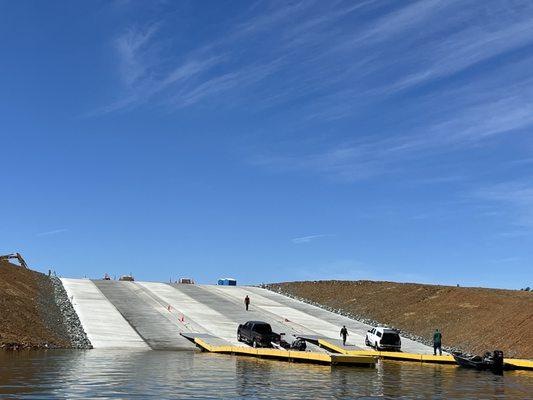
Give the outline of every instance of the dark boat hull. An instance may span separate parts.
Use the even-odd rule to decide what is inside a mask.
[[[491,369],[491,365],[486,363],[484,363],[482,359],[471,358],[465,357],[458,355],[453,355],[455,360],[459,366],[467,368],[471,368],[480,370],[484,370]]]
[[[460,354],[453,354],[453,356],[458,365],[462,367],[479,370],[486,370],[491,371],[496,373],[500,373],[505,370],[512,370],[512,367],[504,363],[495,363],[490,360],[484,359],[478,356],[472,357],[467,357]]]

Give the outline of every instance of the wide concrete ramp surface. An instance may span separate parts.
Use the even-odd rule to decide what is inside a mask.
[[[345,324],[349,332],[348,350],[369,349],[364,344],[365,335],[370,326],[322,309],[261,288],[244,286],[240,287],[205,285],[171,284],[151,282],[127,282],[62,279],[67,291],[73,298],[74,306],[94,347],[138,347],[175,350],[194,349],[194,345],[181,335],[194,333],[218,338],[225,343],[245,346],[236,339],[237,326],[250,320],[258,320],[270,323],[276,332],[292,336],[320,337],[338,341],[341,327]],[[402,350],[409,353],[432,354],[432,348],[402,337]],[[247,294],[251,300],[250,311],[245,310],[244,299]]]

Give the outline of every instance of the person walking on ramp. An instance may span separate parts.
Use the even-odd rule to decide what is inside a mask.
[[[249,296],[247,294],[244,300],[246,311],[248,311],[249,310],[250,300]]]
[[[439,355],[443,356],[442,355],[442,335],[439,331],[439,329],[436,329],[434,333],[433,338],[434,355],[436,355],[437,349],[439,350]]]
[[[348,334],[348,332],[346,326],[344,325],[340,332],[340,336],[342,337],[343,342],[343,346],[346,346],[346,342]]]

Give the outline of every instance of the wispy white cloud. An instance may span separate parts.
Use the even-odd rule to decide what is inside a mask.
[[[134,84],[147,73],[150,66],[149,54],[151,49],[150,42],[158,28],[157,24],[152,24],[142,29],[134,28],[129,29],[115,40],[115,46],[119,57],[120,67],[120,75],[124,82],[129,86]]]
[[[326,7],[323,2],[256,3],[240,14],[220,33],[184,50],[176,47],[168,35],[165,16],[156,24],[128,28],[114,41],[125,91],[116,101],[97,110],[93,115],[131,109],[148,103],[173,111],[209,101],[224,108],[246,103],[247,110],[259,110],[289,103],[294,116],[288,123],[300,130],[317,122],[333,123],[344,118],[351,118],[369,106],[462,72],[475,65],[533,43],[533,5],[491,3],[481,19],[479,5],[474,2],[432,0],[390,4],[370,0],[355,3],[339,1]],[[516,76],[501,69],[496,76],[476,77],[467,84],[456,84],[456,90],[429,91],[417,99],[429,114],[407,126],[400,135],[386,131],[370,135],[363,132],[346,132],[339,141],[332,134],[320,148],[282,152],[275,150],[250,157],[251,163],[281,171],[315,172],[339,181],[353,181],[402,170],[404,161],[471,146],[533,125],[533,82],[521,75],[514,85],[509,85],[508,76]],[[523,71],[533,67],[533,60],[526,60],[517,68]]]
[[[120,74],[125,85],[125,93],[117,100],[88,114],[95,115],[136,107],[152,100],[175,109],[190,106],[207,98],[217,97],[229,90],[237,88],[241,90],[260,81],[277,70],[282,64],[282,58],[270,59],[260,63],[247,63],[237,66],[230,55],[231,50],[226,49],[228,38],[215,40],[211,43],[192,50],[181,59],[175,60],[162,54],[157,35],[160,24],[154,24],[144,28],[131,28],[117,38],[115,42],[120,65]],[[168,57],[175,65],[168,69]],[[252,30],[250,26],[241,28],[247,31]],[[164,99],[155,97],[164,95]]]
[[[192,59],[187,61],[173,69],[165,78],[160,81],[155,91],[159,91],[177,82],[183,81],[188,79],[210,69],[223,61],[223,56],[214,56],[203,59]]]
[[[64,228],[60,229],[58,229],[42,232],[37,234],[37,236],[50,236],[59,234],[63,233],[68,232],[68,229]]]
[[[290,22],[290,20],[297,16],[310,7],[316,2],[314,1],[301,1],[290,4],[291,3],[282,2],[272,3],[273,5],[270,10],[264,13],[259,13],[236,25],[236,29],[232,31],[231,39],[234,39],[239,36],[244,37],[252,35],[264,31],[271,31],[272,28],[280,24]]]
[[[140,104],[171,87],[175,93],[167,98],[175,107],[189,106],[206,98],[222,96],[226,91],[255,83],[261,79],[239,79],[254,70],[261,74],[270,68],[273,60],[287,60],[277,68],[291,83],[288,88],[278,82],[270,82],[260,90],[261,96],[253,99],[256,106],[286,102],[314,92],[314,103],[319,103],[321,112],[314,112],[315,116],[342,118],[347,117],[359,101],[374,101],[395,92],[458,72],[475,64],[531,42],[533,30],[529,14],[513,7],[495,5],[494,15],[488,15],[488,26],[469,23],[479,18],[476,5],[453,1],[430,0],[384,6],[381,2],[368,0],[356,3],[336,2],[326,6],[319,2],[302,1],[289,4],[282,2],[254,5],[240,15],[222,34],[200,43],[187,52],[175,51],[163,29],[165,17],[158,23],[142,27],[132,26],[115,40],[122,80],[128,89],[127,93],[111,105],[101,109],[104,113]],[[254,52],[256,40],[262,43],[262,53]],[[393,8],[384,15],[374,11]],[[350,24],[344,20],[349,16],[357,21]],[[176,97],[183,97],[184,101],[176,101]]]
[[[85,115],[92,116],[128,109],[139,106],[153,100],[155,96],[171,89],[173,85],[189,84],[191,80],[212,68],[222,61],[222,57],[213,57],[204,59],[193,59],[187,60],[173,69],[163,78],[155,81],[151,76],[147,76],[137,73],[141,70],[146,70],[146,68],[137,68],[135,74],[125,73],[124,81],[131,81],[133,74],[138,82],[129,87],[125,95],[121,98],[114,102],[92,111]]]
[[[208,97],[212,97],[238,87],[245,87],[260,81],[275,72],[281,66],[281,60],[275,60],[266,65],[251,65],[238,71],[216,76],[217,77],[203,81],[180,90],[172,101],[172,105],[179,108],[189,106],[203,100]]]
[[[372,25],[366,26],[335,46],[335,57],[326,52],[329,57],[341,63],[350,56],[352,62],[361,63],[353,72],[332,74],[330,78],[322,76],[324,84],[330,84],[337,79],[345,84],[315,99],[306,118],[319,119],[336,119],[349,117],[364,104],[379,102],[392,95],[460,73],[475,65],[533,43],[533,9],[517,10],[507,5],[494,5],[492,13],[485,16],[485,20],[479,22],[479,10],[474,4],[466,5],[462,2],[422,1],[409,5],[381,18]],[[509,84],[509,76],[503,75],[506,79],[505,85]],[[461,13],[453,11],[461,6]],[[377,44],[383,41],[387,44]]]
[[[426,23],[433,18],[440,16],[447,8],[451,8],[457,2],[452,0],[447,1],[439,0],[425,0],[408,4],[383,16],[369,22],[360,29],[355,31],[348,39],[337,46],[337,49],[350,49],[357,48],[361,46],[370,46],[384,40],[397,39],[399,34],[415,31],[423,27],[427,29]]]
[[[317,234],[313,235],[310,235],[301,237],[297,237],[290,240],[296,244],[308,243],[315,240],[322,238],[335,236],[336,235],[328,234]]]
[[[444,41],[437,41],[433,44],[428,46],[430,62],[426,64],[422,61],[418,71],[407,75],[387,87],[385,91],[390,93],[417,85],[421,83],[459,72],[492,57],[508,52],[532,42],[533,28],[532,19],[526,16],[522,21],[511,21],[507,20],[508,24],[503,25],[495,30],[487,31],[478,26],[465,29],[447,37]]]
[[[439,104],[440,114],[421,124],[414,125],[409,134],[397,135],[392,132],[369,136],[361,135],[357,138],[333,145],[327,137],[328,143],[321,146],[320,150],[304,153],[300,150],[294,154],[262,154],[249,158],[250,163],[278,171],[309,172],[318,173],[338,181],[351,182],[389,173],[395,173],[403,170],[402,164],[407,160],[418,160],[461,149],[468,149],[490,140],[495,140],[506,134],[533,126],[533,80],[527,78],[505,87],[498,82],[486,92],[479,83],[445,93],[441,93],[438,99],[431,98],[426,101],[428,106]],[[526,63],[520,63],[520,67],[533,66],[533,59]],[[443,177],[439,179],[456,180],[456,178]]]

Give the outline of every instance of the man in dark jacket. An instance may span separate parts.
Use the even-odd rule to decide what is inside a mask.
[[[250,299],[248,295],[247,294],[244,300],[245,305],[246,309],[246,311],[248,311],[250,302]]]
[[[439,355],[442,355],[442,347],[441,349],[442,343],[442,335],[439,331],[439,329],[436,329],[434,334],[433,336],[433,340],[434,354],[435,356],[438,348],[439,352]]]
[[[347,345],[346,344],[346,340],[348,335],[348,332],[346,326],[343,326],[343,327],[340,332],[340,336],[342,337],[343,342],[343,346]]]

